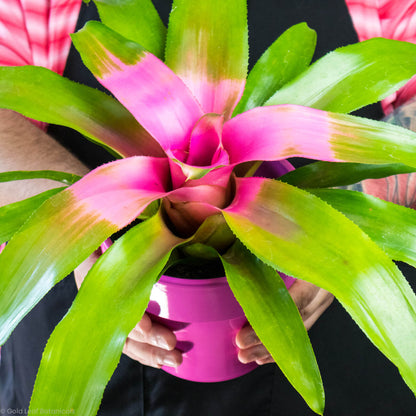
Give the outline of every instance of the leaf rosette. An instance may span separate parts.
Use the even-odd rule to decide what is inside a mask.
[[[380,38],[340,48],[310,65],[317,34],[302,23],[287,30],[268,49],[247,76],[248,58],[247,6],[244,0],[174,0],[167,32],[150,0],[95,0],[103,23],[91,22],[71,37],[86,66],[112,96],[72,82],[43,67],[0,67],[0,105],[43,122],[61,124],[77,130],[118,157],[116,161],[100,166],[62,191],[0,209],[0,220],[11,224],[1,237],[10,240],[0,257],[0,342],[4,342],[18,323],[54,285],[86,259],[102,242],[140,217],[144,220],[120,237],[89,272],[69,312],[54,331],[44,352],[31,403],[31,409],[75,409],[82,415],[96,415],[105,386],[119,360],[126,337],[145,311],[152,287],[164,269],[173,251],[187,244],[188,253],[197,254],[201,243],[215,249],[223,264],[230,286],[251,324],[286,376],[315,412],[322,414],[324,405],[323,387],[313,350],[298,311],[276,270],[308,281],[333,293],[372,341],[394,363],[411,389],[416,392],[416,296],[390,258],[414,262],[416,251],[400,249],[400,233],[415,247],[414,211],[341,194],[330,189],[310,192],[302,188],[327,188],[348,182],[350,171],[355,181],[374,175],[384,176],[416,170],[416,135],[407,129],[346,114],[384,98],[402,86],[416,73],[416,45]],[[286,175],[281,182],[276,178],[292,168],[286,159],[297,156],[322,161],[310,168]],[[389,218],[395,225],[394,247],[385,243],[379,218]],[[261,177],[258,172],[259,161],[269,162],[274,178]],[[9,178],[27,177],[27,173],[14,172]],[[68,182],[68,175],[55,174],[56,179]],[[377,216],[362,214],[376,206]]]

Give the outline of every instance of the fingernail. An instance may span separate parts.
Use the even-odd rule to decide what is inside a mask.
[[[164,337],[159,336],[157,337],[156,338],[156,344],[161,348],[168,350],[170,350],[170,348],[167,342]]]
[[[170,357],[165,357],[163,360],[163,365],[166,366],[173,367],[177,367],[179,365],[177,361],[174,359]]]

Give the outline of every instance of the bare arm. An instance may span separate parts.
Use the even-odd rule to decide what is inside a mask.
[[[52,138],[22,116],[9,110],[0,109],[0,172],[16,170],[57,170],[82,175],[88,172],[87,168],[74,156]],[[59,183],[47,180],[27,180],[18,182],[0,183],[0,206],[14,202],[37,194],[51,188],[61,186]]]
[[[403,174],[380,179],[371,179],[365,180],[359,183],[341,187],[343,189],[352,190],[366,193],[367,194],[375,196],[386,201],[392,202],[410,208],[416,209],[416,173],[411,173],[409,174]]]

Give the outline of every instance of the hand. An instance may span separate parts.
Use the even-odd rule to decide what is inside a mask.
[[[129,335],[123,349],[123,353],[145,365],[159,368],[163,365],[176,367],[182,363],[182,353],[175,349],[176,339],[174,333],[162,325],[152,322],[146,313]],[[291,287],[289,291],[300,312],[307,330],[312,326],[333,301],[333,295],[322,289],[302,280],[298,280]],[[272,357],[248,323],[238,333],[236,337],[236,343],[239,349],[238,358],[243,363],[255,362],[260,365],[274,362]],[[97,259],[100,254],[98,250],[75,270],[75,280],[79,288],[88,271]]]
[[[144,365],[159,368],[164,365],[174,367],[180,365],[182,361],[182,356],[181,352],[175,349],[176,343],[176,337],[172,331],[162,325],[151,321],[150,317],[145,313],[141,320],[131,332],[127,339],[123,349],[123,353]],[[86,275],[101,253],[99,249],[98,251],[94,253],[74,271],[75,278],[78,289]]]
[[[146,312],[140,321],[129,335],[123,349],[123,353],[142,364],[156,368],[160,368],[164,366],[176,367],[180,365],[182,361],[182,356],[181,352],[175,349],[176,343],[176,338],[174,333],[164,326],[152,321]]]
[[[333,295],[326,291],[305,281],[298,280],[290,287],[289,292],[298,308],[306,328],[308,331],[316,321],[329,306],[333,300]],[[261,342],[251,326],[247,323],[238,333],[236,337],[236,343],[239,349],[238,358],[243,363],[247,363],[255,361],[258,365],[274,362],[273,358]]]

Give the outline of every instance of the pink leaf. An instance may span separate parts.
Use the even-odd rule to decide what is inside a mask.
[[[257,210],[261,213],[261,208],[260,204],[256,204],[255,202],[258,194],[261,192],[263,184],[270,180],[265,178],[236,178],[236,193],[234,198],[232,202],[225,210],[226,212],[235,213],[240,213],[246,210],[247,206],[255,210],[257,205]],[[262,218],[266,221],[267,221],[267,218]]]
[[[167,155],[173,162],[179,166],[182,172],[180,173],[174,166],[172,172],[179,172],[179,176],[173,175],[174,188],[180,185],[183,176],[185,181],[198,179],[203,177],[211,171],[221,166],[225,166],[229,165],[229,157],[222,144],[222,129],[224,118],[222,115],[212,114],[205,114],[196,124],[191,134],[189,149],[188,151],[166,151]]]
[[[165,149],[187,149],[190,134],[195,123],[202,115],[202,111],[181,80],[160,61],[150,53],[146,53],[142,60],[132,67],[119,62],[120,70],[104,76],[101,80],[102,84],[112,92],[140,123],[161,145]]]
[[[218,214],[221,208],[226,207],[230,202],[232,198],[232,182],[230,178],[232,167],[227,167],[210,172],[202,179],[187,182],[184,186],[171,192],[164,200],[164,207],[176,231],[183,236],[188,236],[192,235],[207,217]]]
[[[231,163],[238,163],[255,160],[279,160],[294,156],[302,156],[314,158],[323,158],[327,160],[335,160],[329,141],[330,135],[330,126],[326,113],[305,107],[290,105],[259,107],[241,114],[225,123],[223,131],[223,144],[229,155]]]
[[[191,74],[186,77],[183,75],[184,80],[198,98],[204,110],[208,112],[223,114],[228,120],[231,116],[232,112],[243,94],[245,83],[245,79],[229,79],[215,82],[208,80],[201,81],[198,77]]]
[[[217,114],[207,114],[202,117],[193,129],[190,140],[189,154],[186,160],[186,164],[197,166],[215,166],[219,164],[229,164],[228,156],[222,146],[221,139],[224,117]]]
[[[297,156],[321,160],[366,163],[403,163],[411,166],[415,165],[416,140],[413,132],[389,124],[347,115],[332,113],[306,107],[294,105],[275,105],[277,106],[259,107],[241,114],[225,123],[223,130],[223,145],[229,155],[231,164],[257,160],[279,160]]]
[[[107,221],[116,225],[118,229],[123,227],[136,218],[150,202],[162,197],[167,194],[170,179],[169,170],[169,164],[166,159],[137,156],[109,163],[94,170],[67,190],[78,203],[81,210],[81,216],[88,212],[95,218]]]
[[[209,204],[202,202],[189,202],[185,203],[181,202],[175,203],[170,202],[168,199],[164,199],[163,203],[167,214],[172,223],[175,234],[183,238],[189,237],[195,233],[205,219],[220,212],[217,208]]]
[[[186,187],[195,187],[203,185],[218,186],[225,188],[230,187],[231,175],[233,170],[233,166],[224,166],[226,167],[221,167],[212,170],[205,175],[201,178],[186,182]]]
[[[180,77],[190,89],[199,102],[206,113],[212,113],[223,114],[226,120],[230,117],[244,90],[248,60],[247,8],[245,0],[198,0],[198,7],[191,1],[174,0],[171,15],[170,15],[166,48],[166,62]]]
[[[85,63],[103,85],[113,93],[116,97],[133,115],[146,130],[159,142],[163,149],[174,151],[188,150],[189,139],[193,126],[203,114],[199,105],[183,82],[164,63],[137,44],[124,38],[98,22],[89,22],[83,29],[73,36],[73,40]]]

